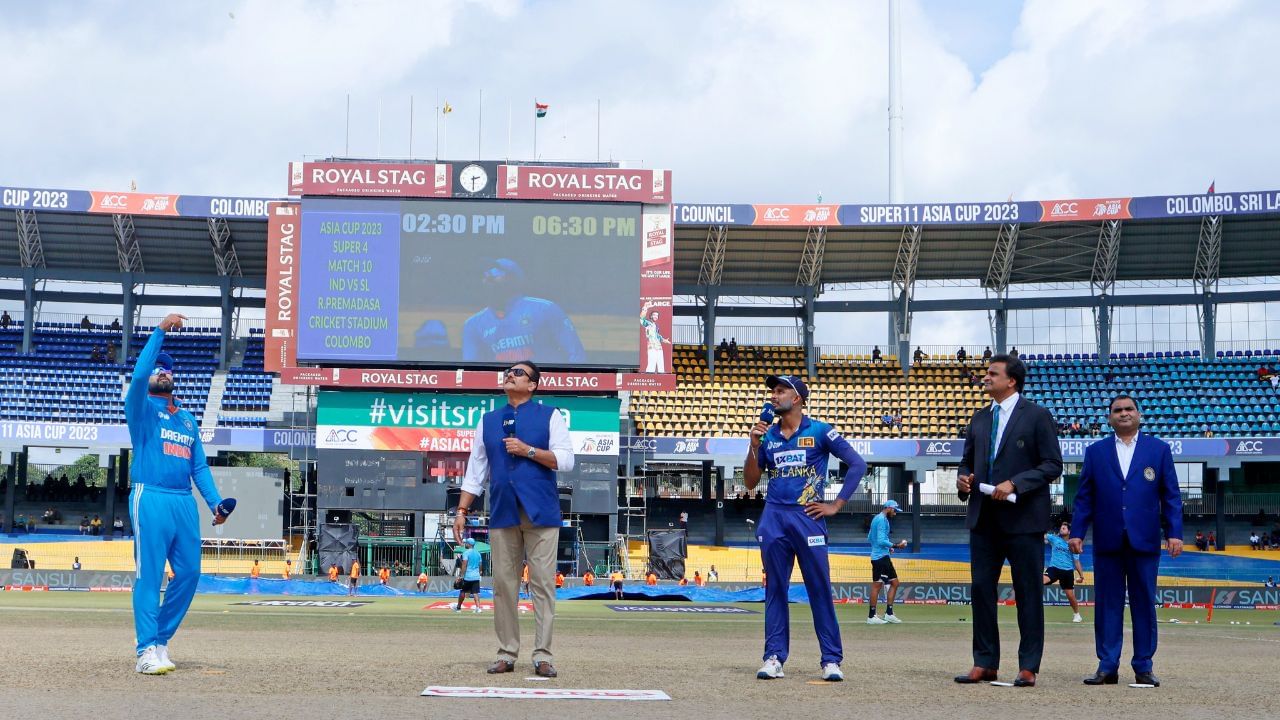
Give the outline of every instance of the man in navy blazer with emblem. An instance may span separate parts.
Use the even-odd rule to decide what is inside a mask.
[[[1015,356],[1000,354],[992,357],[982,385],[993,403],[975,412],[966,431],[964,452],[957,479],[958,498],[969,502],[966,525],[970,532],[970,553],[973,626],[973,667],[967,674],[954,677],[959,684],[995,681],[1001,660],[997,616],[997,588],[1002,567],[1007,559],[1010,565],[1019,626],[1018,673],[1013,682],[1016,687],[1034,687],[1045,643],[1042,578],[1044,559],[1042,536],[1050,524],[1050,484],[1062,475],[1062,462],[1056,423],[1049,411],[1021,396],[1026,376],[1025,364]],[[990,495],[981,492],[981,485],[993,486]]]
[[[489,674],[513,672],[521,643],[517,609],[518,583],[526,561],[535,614],[535,645],[532,658],[537,676],[557,677],[552,661],[551,645],[555,606],[555,579],[559,534],[562,523],[556,473],[573,470],[575,460],[571,437],[564,417],[557,408],[532,401],[540,379],[540,369],[531,361],[520,361],[502,374],[508,404],[484,414],[477,428],[462,487],[454,528],[455,539],[462,544],[466,517],[477,497],[488,487],[490,540],[492,554],[495,631],[499,642],[498,656],[488,669]]]
[[[1179,556],[1182,548],[1182,502],[1170,446],[1163,441],[1140,432],[1141,416],[1136,400],[1124,394],[1116,396],[1109,405],[1109,423],[1116,434],[1087,448],[1074,506],[1070,545],[1073,552],[1081,552],[1086,531],[1093,525],[1094,578],[1096,595],[1095,612],[1095,641],[1099,667],[1094,675],[1083,679],[1086,685],[1116,684],[1123,637],[1123,613],[1127,591],[1130,604],[1134,649],[1132,663],[1137,683],[1160,686],[1152,668],[1157,645],[1157,621],[1154,606],[1161,547],[1162,521],[1166,529],[1170,558]]]

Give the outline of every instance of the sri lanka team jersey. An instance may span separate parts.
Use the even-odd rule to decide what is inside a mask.
[[[487,361],[513,363],[524,360],[534,360],[538,362],[565,363],[586,362],[586,353],[572,322],[560,307],[548,300],[530,297],[521,297],[512,301],[501,315],[490,308],[486,308],[468,319],[463,326],[463,361]]]
[[[660,333],[659,325],[648,318],[641,318],[640,322],[648,344],[648,349],[659,349],[664,339]]]
[[[847,501],[858,486],[867,468],[866,463],[847,441],[827,423],[804,416],[795,434],[789,439],[783,439],[779,424],[772,425],[762,438],[758,460],[760,468],[768,473],[767,503],[778,505],[802,505],[812,502],[823,502],[829,456],[834,455],[847,464],[848,469],[839,497]]]

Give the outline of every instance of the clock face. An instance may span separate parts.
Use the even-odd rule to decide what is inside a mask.
[[[459,181],[463,189],[468,192],[474,193],[482,191],[487,186],[488,180],[488,175],[484,168],[479,165],[471,164],[463,168],[459,175]]]

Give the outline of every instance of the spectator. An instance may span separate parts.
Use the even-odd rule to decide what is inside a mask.
[[[1251,533],[1249,537],[1251,550],[1255,551],[1260,549],[1261,539],[1258,534],[1256,530],[1251,530]]]
[[[87,314],[82,319],[80,323],[80,328],[83,330],[91,330],[93,326]]]
[[[102,533],[102,522],[99,516],[95,515],[90,523],[90,534],[94,536],[100,536]]]
[[[878,345],[873,347],[873,350],[871,354],[871,358],[873,362],[881,362],[882,355]]]
[[[118,318],[113,318],[110,328],[113,332],[118,332],[122,330],[120,322]]]
[[[967,352],[964,347],[960,347],[957,352],[956,355],[957,360],[962,363],[966,362],[967,358]]]
[[[1217,542],[1216,535],[1215,531],[1211,530],[1208,536],[1208,544],[1213,550],[1217,550]]]
[[[103,362],[108,363],[115,363],[117,360],[117,349],[114,341],[108,341],[105,347],[104,359]]]
[[[90,362],[97,364],[103,362],[103,356],[101,348],[97,346],[94,346],[90,354]]]
[[[125,531],[125,526],[123,520],[118,516],[116,516],[113,521],[113,535],[117,533],[123,536]]]
[[[85,535],[89,534],[89,530],[90,522],[88,516],[84,515],[81,520],[79,524],[79,532],[81,535]]]
[[[594,585],[595,577],[594,573],[588,568],[582,577],[584,587],[590,587]]]
[[[1019,352],[1016,346],[1014,347],[1013,347],[1009,354],[1010,356],[1014,358],[1018,358],[1019,356]]]
[[[985,348],[982,358],[984,364],[988,364],[992,356],[992,351],[989,346]]]
[[[717,356],[721,358],[728,357],[729,351],[729,346],[728,341],[722,338],[720,343],[717,348],[718,351]]]
[[[1277,373],[1275,369],[1270,367],[1264,363],[1255,371],[1259,380],[1266,380]]]
[[[886,411],[880,418],[883,425],[887,427],[892,427],[893,423],[893,416],[890,412]]]
[[[1197,531],[1194,540],[1194,544],[1197,549],[1201,551],[1206,551],[1208,547],[1208,542],[1204,535],[1203,531]]]
[[[731,338],[728,348],[729,355],[730,359],[735,360],[739,359],[739,350],[738,345],[736,342],[736,338]]]
[[[6,309],[1,316],[0,314],[0,329],[8,329],[12,323],[12,319]]]
[[[924,354],[922,348],[918,347],[913,354],[913,363],[918,365],[923,363],[924,358]]]
[[[72,569],[74,571],[79,571],[83,568],[77,555],[73,560]]]
[[[1213,438],[1215,435],[1213,431],[1209,425],[1203,426],[1202,437],[1207,438]]]
[[[47,508],[42,517],[42,522],[46,524],[54,524],[54,512],[52,508]]]
[[[678,522],[679,528],[687,532],[688,528],[688,511],[681,511],[678,517]]]
[[[903,415],[900,409],[893,415],[893,423],[896,428],[900,430],[903,429]]]
[[[1277,584],[1273,577],[1274,576],[1269,576],[1265,584],[1265,588],[1276,588]]]

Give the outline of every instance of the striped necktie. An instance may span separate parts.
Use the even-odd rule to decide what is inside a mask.
[[[999,421],[1001,408],[999,404],[994,404],[992,410],[992,423],[989,448],[988,471],[989,472],[994,463],[998,448],[997,443],[998,439]]]

